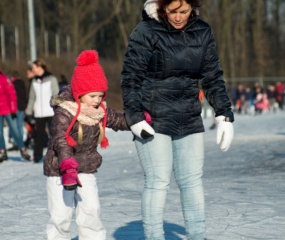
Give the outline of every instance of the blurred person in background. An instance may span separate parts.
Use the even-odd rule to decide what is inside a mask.
[[[236,107],[237,95],[237,88],[235,84],[233,84],[235,83],[231,84],[228,90],[228,94],[232,105],[232,107],[234,110],[235,111],[236,111]]]
[[[34,73],[34,77],[32,79],[30,88],[29,95],[28,103],[26,111],[27,119],[32,118],[32,115],[34,115],[36,132],[35,133],[35,141],[33,159],[34,162],[37,163],[43,158],[43,154],[44,146],[46,146],[48,140],[45,138],[46,130],[46,126],[49,130],[54,112],[50,105],[50,101],[51,97],[56,95],[59,91],[59,87],[57,78],[52,74],[48,70],[47,65],[43,59],[38,59],[33,62],[32,67],[32,72]]]
[[[266,96],[265,97],[264,89],[258,86],[256,89],[255,93],[256,93],[254,101],[255,111],[255,115],[263,114],[264,110],[267,110],[268,107],[269,109],[269,102],[266,93]]]
[[[243,102],[242,109],[241,113],[244,114],[252,114],[253,116],[254,112],[254,102],[253,95],[252,91],[250,87],[245,87],[244,94],[242,96],[243,100],[242,100]]]
[[[278,81],[275,86],[276,92],[276,100],[278,104],[280,109],[283,110],[284,99],[284,95],[285,85],[279,81]]]
[[[17,116],[14,120],[17,127],[17,130],[21,139],[23,139],[24,131],[24,121],[25,111],[27,104],[27,92],[26,87],[24,82],[20,77],[18,72],[17,71],[13,71],[11,75],[11,81],[13,84],[14,88],[16,92],[17,100],[18,111],[17,112]],[[12,151],[17,150],[19,149],[14,139],[14,141],[12,141],[13,146],[12,147],[8,149],[8,151]],[[9,131],[9,139],[12,139],[12,134],[10,128]]]
[[[270,108],[270,103],[268,99],[267,93],[263,92],[261,92],[256,95],[256,99],[254,101],[256,112],[257,113],[259,114],[268,112]]]
[[[33,115],[32,115],[27,116],[26,114],[24,121],[25,119],[26,124],[27,136],[26,135],[25,145],[27,148],[34,149],[35,130],[35,120]],[[28,81],[28,93],[30,92],[31,82],[35,75],[32,70],[32,63],[29,63],[26,72],[26,77]]]
[[[277,108],[278,108],[278,103],[276,101],[276,95],[275,86],[271,84],[267,86],[267,94],[270,105],[270,110],[274,113],[275,113]]]
[[[135,137],[135,143],[144,173],[145,182],[142,197],[142,216],[145,240],[164,240],[163,215],[167,193],[170,186],[172,171],[179,188],[187,239],[203,240],[205,231],[204,194],[202,181],[204,157],[204,128],[201,113],[201,105],[199,99],[199,78],[206,98],[214,110],[217,123],[217,141],[222,151],[227,151],[230,147],[234,132],[232,123],[234,118],[226,88],[213,34],[211,27],[197,16],[200,5],[200,0],[149,0],[144,3],[143,19],[132,32],[124,59],[121,82],[126,119]]]
[[[59,80],[59,89],[62,90],[63,88],[64,87],[68,85],[68,82],[66,76],[63,74],[61,74]]]
[[[4,135],[4,119],[8,125],[9,129],[16,144],[19,148],[22,158],[29,161],[31,156],[27,153],[23,140],[19,134],[17,129],[16,122],[12,120],[17,118],[17,98],[15,90],[13,85],[10,79],[0,70],[0,162],[8,159]]]
[[[243,84],[239,83],[237,87],[237,95],[235,108],[237,111],[237,113],[242,113],[242,111],[245,99],[245,88]]]
[[[32,70],[32,66],[33,68],[32,64],[29,64],[27,69],[26,72],[26,76],[28,80],[29,85],[28,86],[28,93],[30,90],[31,84],[33,79],[35,76],[35,75]]]
[[[260,83],[259,82],[255,82],[253,88],[252,89],[253,99],[256,99],[256,96],[261,92],[263,92],[263,89]]]

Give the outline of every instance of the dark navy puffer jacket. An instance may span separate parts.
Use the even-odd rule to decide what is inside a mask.
[[[227,116],[233,121],[233,115],[230,101],[227,95],[222,71],[216,49],[216,45],[211,28],[207,23],[198,18],[191,19],[183,30],[174,29],[167,21],[159,22],[147,16],[144,10],[142,20],[130,35],[128,48],[125,55],[122,73],[121,85],[123,93],[124,108],[128,124],[132,125],[145,119],[144,114],[145,111],[150,114],[153,122],[152,126],[155,132],[170,135],[185,135],[204,131],[201,115],[201,105],[198,97],[199,91],[198,81],[201,80],[201,84],[207,99],[209,103],[214,109],[216,116],[222,115]]]

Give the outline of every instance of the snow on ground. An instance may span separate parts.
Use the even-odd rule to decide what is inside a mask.
[[[210,240],[251,240],[260,239],[285,240],[285,235],[285,112],[257,116],[237,116],[234,124],[235,136],[230,150],[225,153],[221,152],[215,142],[216,130],[209,130],[212,120],[208,118],[204,120],[206,130],[205,135],[205,147],[204,186],[206,202],[206,222],[207,230],[206,237]],[[111,147],[100,151],[104,158],[103,164],[96,175],[98,181],[102,211],[102,220],[107,230],[107,240],[136,240],[143,239],[143,232],[140,211],[140,201],[143,184],[143,176],[134,145],[131,132],[118,132],[108,131],[107,133]],[[35,164],[20,160],[20,153],[16,152],[9,152],[9,160],[0,164],[0,232],[1,240],[41,240],[46,239],[45,228],[49,218],[45,186],[45,178],[42,174],[43,163]],[[165,224],[166,240],[179,240],[186,239],[177,185],[173,179],[168,195],[165,211]],[[71,227],[72,240],[78,240],[74,217]]]

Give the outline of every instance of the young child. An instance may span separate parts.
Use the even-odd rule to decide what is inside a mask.
[[[94,174],[100,166],[102,162],[102,158],[97,151],[97,145],[100,144],[105,149],[108,145],[108,141],[105,135],[105,126],[116,130],[129,130],[123,113],[119,113],[111,109],[106,107],[105,97],[108,85],[104,72],[98,61],[98,53],[94,50],[85,50],[77,57],[77,65],[74,70],[71,82],[71,86],[67,86],[61,90],[59,94],[51,99],[51,104],[54,108],[55,114],[52,121],[51,132],[51,137],[44,163],[44,173],[47,177],[47,189],[48,207],[51,217],[47,227],[47,235],[49,240],[71,239],[69,230],[74,205],[76,209],[76,222],[78,226],[79,236],[79,240],[92,240],[90,239],[102,240],[106,240],[106,231],[100,219],[100,206],[96,178]]]

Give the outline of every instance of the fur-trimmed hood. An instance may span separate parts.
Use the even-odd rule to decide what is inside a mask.
[[[78,108],[78,104],[73,100],[71,90],[70,88],[65,88],[60,94],[51,98],[50,104],[53,108],[60,107],[68,111],[71,115],[75,116]],[[105,113],[102,107],[95,108],[87,105],[83,103],[81,103],[81,108],[80,113],[77,119],[81,124],[85,124],[86,125],[91,126],[99,123],[100,120],[104,118]],[[106,109],[106,102],[103,102],[103,104]]]
[[[158,7],[157,0],[147,0],[144,4],[144,9],[149,17],[156,20],[156,21],[160,22],[157,11]]]

